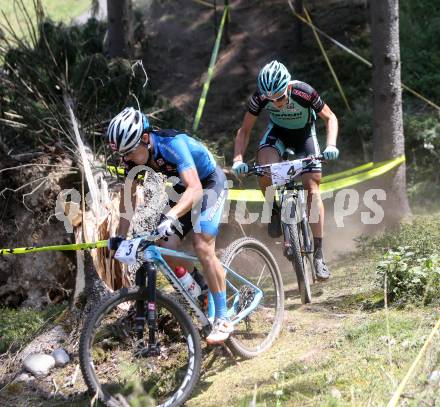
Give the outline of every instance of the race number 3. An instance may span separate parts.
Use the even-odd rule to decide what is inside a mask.
[[[120,245],[118,249],[115,254],[115,259],[123,263],[131,265],[136,263],[136,257],[137,249],[142,239],[138,238],[131,240],[124,240]]]

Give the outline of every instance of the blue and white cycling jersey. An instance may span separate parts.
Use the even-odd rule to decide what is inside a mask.
[[[159,168],[157,171],[169,176],[178,176],[184,171],[191,168],[196,168],[198,174],[201,182],[216,170],[216,161],[208,149],[200,142],[180,131],[168,129],[166,130],[151,131],[150,136],[154,149],[153,154],[153,158]],[[130,161],[125,163],[127,173],[137,165]]]
[[[176,233],[181,238],[192,229],[197,233],[206,233],[213,236],[217,235],[225,202],[227,197],[227,180],[221,168],[217,167],[214,157],[203,144],[184,133],[176,130],[160,130],[150,132],[150,139],[153,145],[153,159],[158,167],[157,171],[166,175],[179,177],[182,172],[191,168],[195,168],[200,179],[204,191],[202,199],[188,212],[178,219],[182,225],[183,232]],[[180,181],[173,189],[179,194],[183,194],[185,187]],[[126,162],[126,174],[137,165],[133,162]],[[170,199],[169,206],[173,207],[177,202]]]
[[[203,144],[184,133],[174,130],[161,130],[152,132],[150,136],[154,147],[153,159],[159,167],[161,172],[168,176],[177,176],[184,171],[190,168],[196,168],[200,180],[203,180],[215,171],[216,167],[216,163],[214,158],[210,152]]]

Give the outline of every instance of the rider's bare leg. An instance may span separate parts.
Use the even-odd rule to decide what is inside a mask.
[[[215,237],[205,233],[194,233],[193,241],[194,249],[203,269],[203,273],[209,288],[213,294],[214,293],[226,290],[225,275],[223,268],[215,253]]]
[[[265,165],[280,162],[281,160],[278,151],[274,148],[270,146],[261,148],[258,152],[258,159],[259,165]],[[265,194],[267,187],[272,186],[272,181],[270,177],[262,176],[263,177],[258,177],[258,181],[263,194]]]
[[[215,237],[205,233],[194,233],[193,241],[193,245],[204,272],[204,276],[206,280],[212,296],[213,303],[215,310],[215,320],[212,330],[206,339],[207,343],[213,345],[223,343],[233,331],[233,326],[228,317],[227,301],[226,296],[226,291],[225,272],[220,262],[215,253]]]
[[[321,281],[326,281],[330,276],[329,269],[324,260],[322,249],[324,218],[324,208],[321,197],[319,188],[321,177],[321,173],[307,173],[302,175],[303,184],[307,192],[307,196],[308,216],[314,239],[314,265],[317,278]]]
[[[309,172],[302,175],[302,180],[304,187],[307,192],[307,213],[314,238],[323,238],[324,218],[324,206],[322,201],[319,187],[321,179],[321,173],[313,173]]]

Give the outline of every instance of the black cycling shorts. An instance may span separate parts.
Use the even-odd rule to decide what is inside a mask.
[[[266,147],[271,147],[275,149],[282,158],[286,149],[289,148],[293,150],[297,158],[303,158],[312,155],[320,155],[320,150],[316,134],[314,123],[307,125],[306,128],[298,129],[289,129],[278,126],[271,122],[270,122],[259,144],[259,150]],[[304,170],[303,173],[310,172],[321,172],[321,162],[317,162]]]

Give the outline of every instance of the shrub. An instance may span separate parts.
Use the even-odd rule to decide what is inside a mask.
[[[377,266],[377,283],[383,287],[386,276],[389,300],[401,303],[414,302],[420,304],[427,304],[440,302],[440,258],[438,250],[440,243],[440,214],[426,216],[419,216],[415,217],[412,224],[402,225],[398,231],[393,233],[388,233],[363,243],[364,247],[371,247],[385,252],[382,259]]]
[[[438,301],[440,297],[440,258],[436,253],[425,257],[417,257],[410,246],[400,246],[396,249],[392,249],[387,252],[377,266],[377,274],[379,283],[383,286],[386,278],[388,298],[392,301],[402,303],[407,303],[411,302],[426,305]]]

